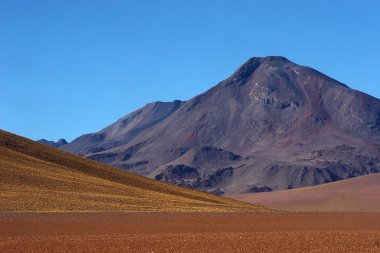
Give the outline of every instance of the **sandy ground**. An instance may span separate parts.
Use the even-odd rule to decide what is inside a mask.
[[[380,172],[374,174],[366,175],[330,183],[307,187],[288,190],[268,192],[258,193],[253,193],[234,195],[228,197],[243,201],[262,205],[268,207],[298,211],[314,212],[318,211],[339,212],[380,212]]]
[[[289,213],[281,213],[0,213],[0,252],[380,252],[380,214],[370,213]]]

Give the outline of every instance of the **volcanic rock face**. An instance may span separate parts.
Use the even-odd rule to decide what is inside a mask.
[[[62,149],[160,180],[220,194],[228,194],[286,189],[319,184],[380,171],[380,100],[352,89],[313,69],[295,64],[282,57],[254,57],[244,64],[230,77],[204,93],[186,102],[156,103],[150,104],[126,116],[98,133],[81,136],[69,144],[61,146]]]

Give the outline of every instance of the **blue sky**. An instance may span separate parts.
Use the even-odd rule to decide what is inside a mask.
[[[380,1],[373,0],[349,1],[279,1],[232,1],[138,0],[123,1],[109,0],[67,0],[63,1],[53,0],[0,0],[0,128],[33,139],[44,138],[54,140],[63,137],[70,140],[82,134],[96,131],[149,102],[179,99],[186,100],[206,90],[227,77],[240,65],[252,56],[282,55],[299,64],[310,66],[356,89],[380,98]]]

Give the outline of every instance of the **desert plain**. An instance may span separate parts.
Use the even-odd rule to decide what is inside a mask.
[[[0,252],[380,252],[380,214],[374,213],[307,213],[285,212],[257,213],[228,213],[154,212],[148,213],[140,212],[124,213],[120,212],[110,213],[105,212],[87,213],[69,212],[71,213],[0,213]]]

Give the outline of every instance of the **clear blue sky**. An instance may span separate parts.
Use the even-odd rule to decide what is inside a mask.
[[[44,138],[54,140],[63,137],[70,140],[82,134],[96,131],[149,102],[157,101],[186,100],[206,90],[230,75],[238,66],[252,56],[282,55],[299,64],[311,66],[356,89],[380,98],[380,0],[340,1],[304,1],[279,1],[165,0],[102,0],[45,0],[0,0],[0,128],[34,139]]]

